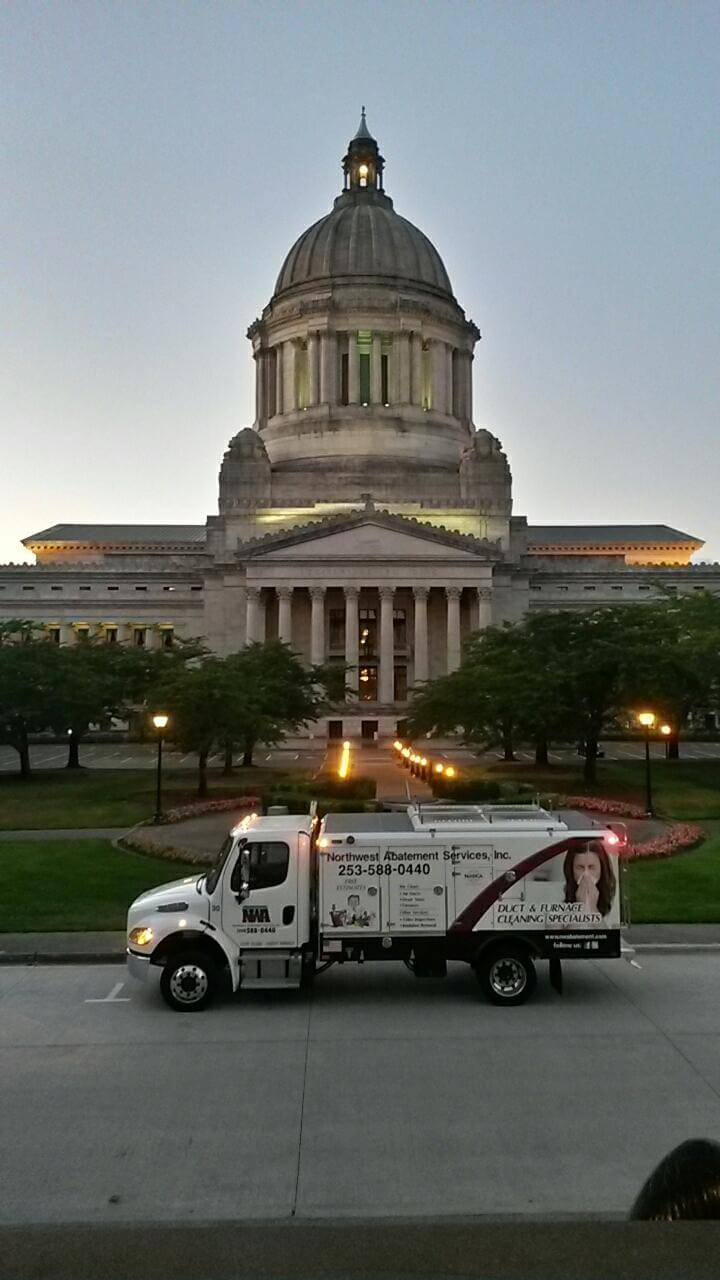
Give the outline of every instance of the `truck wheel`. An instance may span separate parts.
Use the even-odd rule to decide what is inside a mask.
[[[212,1000],[217,988],[217,975],[214,964],[201,950],[193,951],[180,951],[169,957],[162,971],[160,984],[162,995],[169,1006],[176,1011],[187,1012],[198,1011],[207,1007]]]
[[[518,1005],[526,1001],[536,986],[536,975],[535,966],[527,950],[520,946],[509,944],[505,946],[493,948],[491,952],[480,956],[476,965],[476,974],[485,995],[492,1003],[505,1006]]]

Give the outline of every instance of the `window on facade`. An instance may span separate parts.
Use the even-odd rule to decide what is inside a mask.
[[[34,590],[34,586],[30,585],[23,585],[22,590],[25,592],[29,592]]]
[[[359,696],[361,701],[376,701],[378,688],[378,673],[376,665],[361,665],[359,669]]]
[[[387,354],[382,354],[381,359],[381,401],[386,407],[389,403],[389,358]]]
[[[359,609],[359,653],[361,657],[372,656],[377,653],[377,613],[375,609]]]
[[[345,610],[340,608],[331,608],[329,611],[329,649],[335,649],[344,648],[345,618]]]
[[[596,587],[593,585],[587,585],[587,583],[584,587],[585,592],[586,591],[595,591]]]
[[[135,585],[135,590],[139,592],[143,592],[147,591],[147,586],[143,585]]]
[[[59,645],[60,643],[60,637],[61,635],[59,627],[48,627],[48,637],[52,643]]]
[[[407,698],[407,665],[396,665],[394,668],[394,701],[405,701]]]
[[[146,629],[141,627],[135,627],[133,630],[133,643],[135,647],[146,647]]]
[[[84,643],[89,640],[90,631],[89,627],[76,627],[76,635],[78,642]]]
[[[80,585],[79,587],[79,591],[84,592],[89,592],[92,588],[88,585]]]
[[[174,630],[168,627],[163,629],[161,633],[162,639],[162,645],[163,649],[172,649],[174,644]]]
[[[393,623],[394,645],[394,649],[405,649],[407,644],[407,629],[406,610],[396,609],[393,612]]]
[[[611,588],[612,591],[618,592],[622,591],[622,585],[612,585]]]
[[[341,354],[340,370],[341,376],[340,380],[341,384],[340,391],[340,403],[347,406],[349,402],[349,358],[347,353]]]
[[[107,588],[108,591],[118,591],[119,589],[120,588],[116,585],[109,585]]]
[[[202,588],[203,589],[201,585],[195,585],[191,586],[191,591],[202,591]]]
[[[332,740],[343,739],[343,720],[328,720],[327,728],[328,730],[328,738]]]
[[[638,589],[640,591],[645,592],[650,590],[650,587],[647,585],[640,585]]]
[[[370,373],[370,354],[361,353],[359,356],[359,395],[360,403],[365,406],[369,405],[371,392]]]
[[[56,592],[60,592],[63,590],[62,586],[58,585],[51,585],[51,591]]]
[[[249,854],[249,886],[250,890],[271,888],[281,884],[286,880],[289,862],[289,847],[285,842],[250,842],[247,847]],[[236,894],[240,889],[241,855],[239,852],[231,877],[230,888]]]
[[[105,632],[105,639],[107,644],[115,644],[118,640],[118,628],[113,626],[114,627],[106,627]]]

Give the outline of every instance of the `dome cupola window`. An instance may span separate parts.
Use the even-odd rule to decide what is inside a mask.
[[[382,177],[384,161],[379,152],[378,144],[369,131],[366,120],[365,108],[363,105],[360,124],[356,133],[349,145],[347,153],[343,160],[343,168],[345,176],[344,190],[383,190],[383,181]]]

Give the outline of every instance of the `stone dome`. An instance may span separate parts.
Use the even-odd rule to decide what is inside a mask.
[[[365,280],[381,279],[383,283],[408,283],[452,299],[453,293],[449,278],[439,253],[426,235],[410,222],[395,212],[391,200],[382,191],[362,190],[347,190],[336,199],[333,210],[303,232],[287,254],[275,285],[275,296],[301,286],[343,280],[356,281],[360,276]]]

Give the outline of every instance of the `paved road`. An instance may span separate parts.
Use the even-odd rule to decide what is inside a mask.
[[[88,768],[136,769],[155,767],[157,750],[153,744],[82,744],[80,750],[81,763]],[[321,767],[326,751],[325,741],[316,746],[298,745],[294,747],[257,751],[255,764],[284,769],[296,768],[313,771]],[[66,764],[67,750],[65,745],[36,745],[31,748],[31,763],[35,769],[63,768]],[[494,762],[502,758],[500,753],[492,751],[478,757],[463,747],[435,747],[429,742],[429,748],[434,758],[460,764],[476,763],[478,759]],[[642,743],[602,743],[606,759],[637,760],[643,758],[644,750]],[[681,755],[684,760],[720,759],[720,743],[681,743]],[[171,769],[197,769],[197,756],[166,750],[164,756],[165,767]],[[363,760],[363,768],[386,760],[389,747],[358,747],[354,755]],[[0,772],[18,771],[18,754],[10,747],[0,745]],[[550,751],[550,762],[579,763],[579,758],[573,749]],[[516,753],[518,761],[529,762],[535,759],[532,751],[519,749]],[[654,758],[664,758],[664,744],[654,743],[651,750]],[[215,755],[209,761],[212,768],[223,764],[223,756]]]
[[[720,1138],[720,955],[644,956],[642,972],[619,961],[569,964],[565,997],[553,994],[543,973],[535,1002],[516,1010],[498,1010],[480,1001],[470,972],[453,965],[448,983],[419,983],[400,966],[335,967],[319,980],[313,996],[250,993],[200,1015],[174,1015],[152,990],[135,986],[114,966],[0,968],[0,1071],[4,1085],[0,1122],[0,1222],[123,1221],[392,1216],[623,1214],[648,1171],[670,1146],[694,1134]]]

